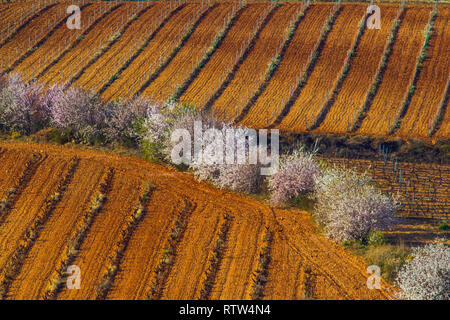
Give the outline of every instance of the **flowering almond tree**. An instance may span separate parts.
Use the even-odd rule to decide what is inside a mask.
[[[450,250],[449,246],[441,243],[432,243],[416,249],[412,252],[413,258],[404,265],[398,273],[396,281],[399,287],[402,291],[400,298],[415,300],[450,300]]]
[[[325,228],[325,233],[331,238],[337,241],[358,240],[366,240],[371,231],[391,229],[395,221],[394,215],[400,206],[397,200],[381,193],[376,187],[372,185],[372,179],[365,174],[361,174],[348,170],[332,168],[325,171],[323,175],[317,176],[316,180],[315,193],[316,200],[315,213],[318,220]]]
[[[271,195],[271,203],[277,206],[285,204],[303,194],[314,191],[314,179],[321,173],[318,165],[313,158],[313,154],[307,153],[300,149],[295,151],[289,155],[282,156],[280,160],[280,168],[278,172],[270,177],[268,184]]]

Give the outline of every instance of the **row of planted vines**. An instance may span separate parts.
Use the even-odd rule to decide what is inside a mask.
[[[287,102],[289,91],[293,91],[290,87],[286,88],[286,83],[295,83],[299,78],[299,74],[306,64],[307,60],[324,24],[332,6],[331,5],[317,6],[313,5],[305,11],[305,17],[301,20],[292,37],[291,43],[287,48],[278,66],[264,91],[249,110],[247,115],[241,115],[242,119],[242,125],[260,127],[264,127],[271,123],[268,119],[272,120],[282,109]],[[284,92],[287,88],[288,93]]]
[[[116,25],[108,29],[108,41],[89,62],[84,69],[78,71],[78,74],[71,79],[73,86],[86,88],[90,90],[99,91],[106,81],[119,71],[122,62],[127,61],[135,52],[142,43],[143,39],[147,38],[156,27],[157,23],[162,16],[164,5],[159,3],[151,3],[141,7],[137,10],[133,10],[134,14],[123,19],[124,24]]]
[[[0,36],[0,66],[3,74],[19,73],[26,81],[36,81],[51,85],[74,86],[96,91],[105,100],[142,95],[162,103],[172,100],[194,104],[200,108],[206,108],[218,116],[231,122],[255,128],[271,127],[294,132],[312,131],[320,133],[376,135],[409,138],[447,140],[449,131],[448,98],[449,67],[447,58],[449,49],[448,22],[450,11],[447,5],[438,3],[436,17],[430,30],[426,31],[433,5],[381,4],[381,30],[361,28],[368,6],[361,4],[247,2],[127,1],[77,1],[81,8],[81,29],[69,30],[66,25],[68,2],[31,1],[31,7],[20,2],[2,5]],[[424,48],[425,32],[432,35]]]
[[[102,97],[107,100],[120,97],[131,97],[137,92],[168,57],[181,40],[184,34],[189,28],[199,17],[202,9],[201,5],[193,4],[181,5],[175,8],[166,8],[160,23],[149,37],[143,40],[137,48],[140,52],[136,51],[130,55],[130,58],[119,63],[122,71],[114,74],[110,85],[101,88]]]
[[[233,21],[228,20],[229,29],[225,31],[227,34],[223,40],[206,63],[181,97],[180,100],[184,102],[191,102],[201,107],[205,106],[218,88],[219,88],[227,75],[239,58],[239,54],[244,52],[251,36],[250,32],[254,30],[263,12],[267,13],[267,5],[262,3],[254,3],[245,8],[238,8],[234,14]]]
[[[291,19],[286,19],[287,16],[292,16],[299,8],[296,6],[288,6],[285,8],[272,8],[270,15],[265,15],[266,23],[262,28],[249,53],[235,72],[231,75],[229,83],[217,99],[213,102],[212,111],[214,114],[223,115],[223,119],[230,119],[227,117],[237,110],[230,109],[229,106],[235,106],[240,113],[242,108],[248,104],[249,100],[264,80],[268,67],[281,50],[281,46],[286,30],[289,26]],[[264,21],[263,15],[260,21]]]
[[[406,92],[416,64],[416,59],[420,51],[423,41],[423,33],[428,21],[430,11],[430,7],[406,7],[400,21],[400,26],[389,58],[379,87],[372,102],[365,118],[362,122],[358,132],[362,134],[367,134],[386,135],[394,124],[398,112]]]
[[[126,4],[122,5],[117,5],[113,4],[106,8],[95,16],[85,18],[90,22],[89,29],[79,35],[71,44],[60,58],[55,60],[38,80],[50,84],[65,84],[88,62],[91,57],[95,55],[100,47],[107,42],[108,33],[110,26],[115,25],[119,22],[119,27],[126,20],[132,7]]]
[[[156,78],[143,89],[143,95],[151,97],[154,101],[166,102],[189,77],[204,56],[210,44],[218,33],[223,27],[224,22],[231,13],[232,7],[224,4],[218,4],[204,11],[204,18],[198,20],[197,25],[191,27],[195,28],[192,33],[171,62],[167,66]]]
[[[326,132],[335,133],[346,133],[349,129],[352,122],[356,119],[355,116],[359,108],[364,101],[364,97],[378,66],[380,60],[383,52],[383,48],[394,18],[397,12],[398,6],[393,5],[384,7],[381,29],[365,29],[357,48],[355,56],[352,60],[350,69],[341,87],[337,96],[323,121],[315,131],[322,133]]]

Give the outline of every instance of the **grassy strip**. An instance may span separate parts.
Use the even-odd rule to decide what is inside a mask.
[[[115,34],[109,39],[107,44],[101,48],[98,52],[96,52],[92,59],[63,87],[66,89],[69,87],[81,77],[89,67],[91,67],[95,62],[99,60],[101,56],[107,52],[120,38],[132,24],[135,21],[153,6],[146,6],[143,10],[139,11],[136,15],[132,16],[129,20],[122,28],[122,29]]]
[[[328,18],[323,26],[319,37],[313,48],[311,53],[306,64],[306,70],[302,75],[297,86],[292,95],[284,107],[282,111],[275,120],[268,128],[272,128],[281,123],[281,122],[287,115],[300,94],[303,87],[305,86],[310,74],[311,74],[319,57],[323,47],[337,17],[341,11],[342,7],[339,1],[333,8],[335,9]]]
[[[391,283],[394,282],[397,272],[408,259],[411,252],[410,248],[402,244],[398,245],[387,244],[383,236],[378,243],[363,243],[359,241],[348,241],[343,244],[343,246],[351,251],[351,253],[362,258],[368,265],[376,265],[380,267],[381,277]]]
[[[43,208],[39,212],[31,224],[22,236],[18,246],[9,258],[3,273],[0,277],[0,300],[5,299],[13,280],[19,275],[23,264],[26,258],[40,234],[41,231],[46,222],[52,214],[57,205],[61,200],[78,166],[79,158],[75,158],[70,161],[68,170],[65,176],[59,183],[55,191],[51,197],[45,201]]]
[[[128,218],[125,225],[122,230],[120,238],[115,247],[113,254],[110,258],[110,263],[103,275],[101,280],[97,287],[96,300],[102,300],[106,299],[108,293],[112,286],[119,269],[120,264],[122,260],[123,255],[134,232],[140,222],[144,217],[150,201],[150,198],[155,188],[151,183],[147,182],[145,188],[145,190],[133,212]]]
[[[40,15],[44,13],[53,7],[56,6],[56,3],[54,3],[44,7],[35,13],[23,23],[16,29],[0,44],[0,48],[1,48],[7,43],[19,32],[28,24],[34,19],[38,17]]]
[[[209,8],[203,12],[193,25],[189,26],[179,44],[175,47],[171,53],[159,66],[151,75],[150,77],[135,94],[134,96],[137,96],[143,93],[148,86],[155,80],[168,65],[173,59],[176,55],[186,43],[201,22],[211,11],[216,5],[216,3],[211,6],[207,7]]]
[[[210,110],[215,101],[222,95],[226,88],[233,79],[236,73],[244,61],[250,53],[264,28],[270,20],[276,11],[281,5],[277,2],[269,12],[257,30],[252,37],[251,41],[242,55],[241,55],[236,63],[228,74],[225,80],[219,88],[208,101],[205,106],[204,105],[205,110]]]
[[[380,84],[382,80],[383,75],[386,69],[389,58],[392,53],[392,49],[396,39],[401,22],[401,18],[404,12],[404,6],[403,2],[400,6],[396,17],[391,28],[391,30],[386,41],[384,49],[383,54],[379,63],[374,79],[367,92],[365,98],[365,100],[357,115],[357,119],[353,122],[348,130],[349,133],[355,132],[359,128],[367,113],[378,90]]]
[[[424,31],[424,40],[423,45],[417,60],[414,73],[410,82],[408,86],[407,91],[400,110],[396,117],[395,121],[390,129],[388,134],[392,134],[400,128],[401,122],[407,111],[415,91],[417,82],[422,68],[423,67],[423,63],[427,56],[427,49],[430,44],[430,39],[433,33],[433,28],[438,12],[436,7],[430,13],[430,17]]]
[[[259,259],[257,269],[253,274],[254,275],[252,288],[250,294],[251,300],[262,300],[263,296],[264,287],[267,281],[268,269],[270,261],[271,247],[273,240],[273,234],[266,225],[266,230],[263,237],[263,246],[259,255]]]
[[[252,96],[247,104],[240,113],[234,120],[234,124],[236,124],[244,119],[261,94],[265,91],[273,75],[277,69],[280,63],[283,58],[296,30],[297,30],[300,23],[303,19],[310,5],[307,5],[299,14],[296,20],[290,24],[287,30],[287,35],[280,52],[271,62],[266,74],[264,80],[260,85],[254,95]]]
[[[113,7],[112,7],[101,16],[92,23],[75,41],[60,54],[58,58],[57,58],[50,64],[40,73],[37,76],[34,80],[40,79],[46,72],[60,61],[62,60],[62,58],[77,46],[91,30],[93,30],[96,25],[108,15],[115,10],[122,6],[122,4],[119,4]],[[83,8],[91,4],[87,3]]]
[[[445,88],[443,97],[442,98],[438,109],[436,114],[433,118],[431,126],[427,131],[428,136],[433,136],[438,130],[442,122],[445,113],[447,108],[448,103],[450,96],[450,77],[449,77]]]
[[[170,18],[185,6],[185,4],[181,4],[181,5],[172,10],[167,16],[144,42],[139,49],[135,52],[133,56],[128,59],[120,68],[117,73],[116,73],[102,86],[98,92],[99,96],[103,93],[118,79],[125,69],[127,69],[129,66],[144,50],[147,47],[151,40],[153,40],[157,33],[166,25]]]
[[[219,31],[217,35],[213,40],[205,55],[202,59],[198,64],[194,70],[184,82],[181,86],[178,87],[173,95],[170,99],[170,101],[177,102],[184,93],[195,79],[206,64],[221,44],[223,40],[226,36],[231,28],[239,17],[245,8],[246,7],[242,7],[234,13],[224,29]]]
[[[55,272],[56,273],[50,281],[46,291],[42,297],[46,300],[55,299],[58,293],[61,289],[66,280],[67,275],[66,272],[67,269],[75,259],[82,244],[95,218],[99,213],[103,207],[107,199],[107,195],[110,189],[114,175],[114,169],[110,168],[107,173],[104,174],[98,192],[91,200],[91,204],[89,210],[85,213],[81,222],[78,226],[76,231],[72,238],[68,242],[66,249],[61,258],[58,266]]]
[[[32,158],[26,162],[24,171],[12,188],[8,190],[6,198],[0,201],[0,226],[6,217],[7,213],[14,205],[20,196],[23,191],[28,185],[41,162],[42,156],[39,154],[34,154]]]
[[[232,218],[229,214],[225,213],[223,216],[223,221],[220,227],[219,232],[217,236],[215,246],[212,251],[212,255],[208,262],[208,267],[206,270],[199,299],[202,300],[208,300],[217,276],[224,254],[226,247],[226,243],[229,231],[231,227]]]
[[[179,214],[170,234],[165,247],[163,251],[158,265],[154,271],[155,277],[153,282],[147,294],[147,297],[152,300],[159,300],[162,295],[164,286],[174,263],[176,255],[177,247],[183,238],[188,222],[190,216],[196,207],[189,201],[185,199],[185,205],[183,209]]]
[[[53,35],[55,31],[63,25],[65,24],[67,16],[66,16],[56,25],[40,40],[32,47],[25,52],[20,58],[13,62],[13,64],[7,67],[0,75],[1,76],[3,76],[9,73],[33,53],[45,42]],[[80,8],[80,9],[84,9],[86,7],[90,5],[91,4],[87,4]]]
[[[308,127],[308,130],[312,130],[320,126],[321,122],[322,123],[331,107],[333,105],[342,85],[348,74],[350,67],[352,58],[354,57],[357,48],[366,28],[367,14],[365,14],[361,20],[359,24],[358,30],[351,47],[349,51],[347,52],[347,56],[343,66],[341,69],[331,94],[331,97],[326,101],[313,124]]]

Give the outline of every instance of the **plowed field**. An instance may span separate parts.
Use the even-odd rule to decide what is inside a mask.
[[[38,1],[15,1],[0,6],[0,66],[6,74],[19,73],[27,81],[36,80],[48,84],[70,85],[96,91],[105,100],[131,97],[138,94],[163,102],[176,95],[180,102],[192,103],[201,108],[206,106],[217,115],[222,115],[228,120],[239,119],[239,124],[255,128],[275,127],[288,132],[305,132],[314,124],[319,125],[313,131],[323,134],[345,134],[355,121],[376,73],[398,4],[379,4],[381,12],[381,30],[365,30],[350,61],[348,72],[327,110],[323,108],[331,93],[358,30],[358,24],[367,8],[367,3],[344,3],[314,63],[302,88],[293,96],[293,91],[332,7],[331,3],[312,3],[306,11],[268,82],[263,81],[269,66],[284,41],[286,28],[301,4],[293,2],[281,4],[268,16],[270,6],[262,2],[249,2],[247,7],[240,8],[236,2],[221,1],[211,8],[201,2],[188,2],[176,8],[172,2],[93,1],[84,3],[81,12],[81,30],[70,30],[66,28],[68,0],[37,7]],[[424,62],[408,107],[397,129],[393,129],[413,75],[424,38],[424,31],[433,5],[408,4],[402,17],[398,33],[393,42],[392,49],[376,93],[354,134],[373,136],[386,136],[390,134],[405,139],[420,139],[429,142],[449,139],[449,109],[444,106],[439,128],[428,135],[443,96],[445,85],[449,75],[449,57],[450,38],[448,29],[450,12],[448,4],[439,2],[437,18]],[[197,71],[193,72],[229,18],[234,7],[237,12],[235,19],[207,60]],[[315,123],[321,110],[327,111]],[[251,41],[257,29],[260,35]]]
[[[59,266],[58,262],[97,189],[106,171],[113,172],[112,179],[106,191],[106,200],[94,220],[75,255],[73,263],[81,268],[81,290],[70,290],[64,285],[57,295],[56,299],[95,299],[98,287],[127,218],[132,213],[142,191],[142,184],[149,182],[154,188],[146,205],[144,217],[132,233],[125,250],[117,274],[107,292],[106,299],[145,299],[151,296],[158,299],[197,299],[205,288],[210,259],[224,224],[228,224],[219,268],[208,278],[212,287],[206,298],[219,299],[249,299],[252,291],[253,275],[258,265],[258,258],[263,246],[270,247],[271,257],[264,297],[271,299],[313,298],[332,299],[387,299],[390,286],[383,284],[383,290],[369,290],[366,286],[365,266],[362,262],[314,231],[310,218],[303,212],[274,211],[257,201],[224,191],[217,190],[204,183],[197,182],[192,176],[155,165],[139,159],[44,145],[1,143],[1,155],[0,176],[10,173],[17,176],[22,175],[20,163],[35,156],[37,165],[12,207],[6,214],[5,221],[0,224],[1,246],[0,266],[4,266],[18,245],[17,241],[65,174],[72,159],[79,159],[75,172],[53,213],[43,226],[36,241],[20,266],[20,273],[13,280],[6,297],[10,299],[41,299],[55,271]],[[161,261],[171,261],[163,269],[160,281],[155,281],[157,267],[161,267]],[[13,160],[20,165],[13,173],[5,162]],[[14,182],[0,180],[2,194]],[[169,254],[166,248],[170,239],[176,239]],[[269,242],[265,236],[269,233],[273,234],[273,240]]]
[[[15,72],[21,73],[26,81],[30,81],[39,75],[48,65],[44,59],[48,59],[51,63],[58,58],[63,52],[66,49],[64,45],[67,41],[67,39],[73,38],[73,31],[67,28],[65,23],[65,19],[61,19],[61,23],[57,28],[52,30],[52,33],[45,42],[38,47],[39,48],[26,58],[15,68]],[[100,6],[96,4],[86,6],[83,11],[89,16],[93,15]],[[90,25],[85,21],[81,25],[82,29],[76,31],[81,35]]]
[[[77,37],[71,32],[71,42],[81,39],[81,41],[73,44],[73,48],[62,57],[42,76],[40,80],[46,83],[57,84],[66,83],[73,77],[77,70],[80,70],[98,50],[101,46],[107,42],[108,30],[110,26],[119,23],[121,26],[129,16],[129,12],[132,6],[127,3],[122,5],[112,5],[106,10],[99,12],[97,9],[92,16],[81,15],[85,19],[84,23],[95,25],[90,32],[83,36],[81,31]]]

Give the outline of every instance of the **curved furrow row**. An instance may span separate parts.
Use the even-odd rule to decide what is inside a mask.
[[[203,281],[202,277],[206,271],[208,266],[208,258],[215,245],[214,241],[220,228],[221,215],[220,211],[224,209],[212,202],[208,199],[195,197],[197,207],[190,217],[183,239],[179,246],[176,257],[176,261],[166,282],[166,286],[161,299],[198,299],[202,289]],[[191,275],[186,278],[186,274]]]
[[[13,209],[19,199],[26,188],[27,188],[31,181],[33,179],[37,169],[44,160],[41,154],[35,153],[31,158],[27,160],[24,166],[20,176],[12,176],[11,184],[9,185],[7,190],[0,204],[0,226],[3,225],[4,221]]]
[[[54,212],[56,207],[60,202],[67,189],[68,186],[71,182],[74,174],[77,169],[80,160],[76,156],[68,162],[67,167],[62,174],[62,179],[61,177],[52,191],[50,197],[45,199],[41,209],[37,212],[35,216],[22,234],[17,246],[8,258],[0,275],[0,299],[5,299],[8,295],[11,284],[21,271],[24,263],[29,253],[32,249],[40,235],[43,227]]]
[[[233,300],[250,299],[253,284],[252,279],[252,274],[257,268],[259,254],[263,245],[262,233],[265,225],[265,217],[263,212],[258,208],[250,207],[243,203],[237,203],[232,208],[231,214],[235,222],[230,229],[228,237],[228,245],[225,250],[221,265],[216,277],[216,281],[211,292],[210,298],[215,300],[220,299]]]
[[[37,169],[33,170],[34,165],[30,165],[30,170],[27,169],[23,177],[30,182],[22,184],[17,193],[13,202],[8,212],[2,214],[2,222],[0,226],[0,269],[4,268],[9,258],[17,247],[18,247],[21,237],[40,211],[45,202],[45,199],[49,199],[52,195],[59,177],[63,174],[68,164],[64,159],[54,157],[46,159],[39,165]],[[29,171],[35,171],[33,175]]]
[[[305,270],[307,270],[307,260],[303,257],[292,250],[289,244],[285,239],[282,233],[277,231],[276,226],[271,252],[271,262],[269,266],[267,280],[264,290],[264,299],[273,300],[279,299],[284,300],[300,300],[305,299],[307,295],[306,290],[308,286]]]
[[[34,7],[24,2],[20,2],[14,6],[7,4],[2,4],[2,7],[0,11],[0,21],[2,21],[2,25],[0,27],[0,43],[4,43],[5,39],[9,37],[14,30],[24,24],[24,22],[36,13],[34,12],[40,8],[38,7]]]
[[[338,133],[343,134],[347,132],[353,119],[359,108],[364,102],[364,97],[371,82],[383,53],[384,46],[392,24],[397,14],[398,6],[394,5],[388,5],[383,8],[383,17],[381,25],[381,29],[366,29],[358,45],[348,73],[341,86],[340,91],[320,126],[313,132],[324,133]]]
[[[154,20],[154,16],[156,12],[160,11],[160,3],[152,4],[141,2],[143,6],[138,6],[137,13],[129,17],[125,25],[120,28],[116,26],[110,28],[107,32],[108,37],[107,44],[103,45],[83,68],[76,73],[69,81],[66,85],[68,87],[73,85],[88,90],[93,90],[97,92],[107,79],[109,79],[117,70],[111,60],[119,54],[119,52],[123,51],[133,44],[137,31],[143,38],[148,30],[147,26]]]
[[[173,267],[174,263],[179,260],[178,254],[180,249],[180,244],[184,238],[185,233],[191,217],[193,213],[196,209],[197,205],[186,199],[182,199],[184,204],[182,210],[176,215],[176,219],[168,237],[162,253],[159,258],[158,264],[154,271],[155,275],[151,285],[147,290],[146,295],[148,299],[155,300],[161,299],[166,290],[166,286]]]
[[[233,222],[233,218],[227,213],[221,215],[219,228],[216,233],[213,244],[214,245],[213,249],[209,253],[207,264],[207,266],[202,276],[202,282],[200,292],[198,298],[200,300],[205,300],[209,299],[213,287],[216,280],[217,274],[220,268],[225,251],[228,244],[228,235]]]
[[[79,252],[72,264],[79,267],[83,276],[83,282],[80,290],[70,290],[64,287],[57,298],[64,300],[95,299],[97,290],[97,286],[104,272],[104,267],[108,265],[108,258],[112,253],[117,240],[128,217],[129,213],[133,211],[134,207],[140,196],[139,190],[134,187],[141,182],[134,177],[116,170],[111,185],[111,189],[101,210],[96,216],[84,240],[79,248]]]
[[[27,164],[31,158],[31,154],[24,154],[13,151],[6,149],[2,149],[0,152],[0,172],[5,173],[0,176],[0,201],[4,201],[9,193],[10,189],[18,185],[16,181],[23,173],[28,165]]]
[[[313,226],[309,223],[305,223],[309,218],[304,215],[295,215],[295,213],[282,210],[278,210],[275,214],[276,223],[279,227],[278,231],[283,233],[291,248],[306,259],[311,268],[314,273],[318,273],[326,278],[340,293],[341,298],[350,299],[386,299],[388,294],[385,292],[391,288],[385,283],[383,283],[384,287],[382,291],[374,290],[369,290],[366,285],[368,274],[366,275],[362,270],[362,262],[355,257],[350,256],[350,254],[334,243],[314,233]],[[325,249],[330,247],[334,250]]]
[[[269,225],[264,226],[266,229],[263,234],[262,239],[263,244],[259,252],[259,257],[257,266],[253,273],[252,280],[253,282],[250,294],[251,299],[255,300],[259,300],[264,297],[265,285],[266,287],[269,266],[271,262],[271,254],[273,243],[273,233]]]
[[[2,24],[0,40],[0,49],[10,41],[13,40],[16,35],[30,23],[44,13],[49,10],[57,4],[55,3],[50,3],[47,5],[42,7],[38,6],[33,3],[31,8],[25,8],[30,5],[22,4],[15,5],[9,10],[9,14],[6,18],[1,20],[5,24]]]
[[[124,253],[120,266],[113,285],[109,292],[107,298],[116,300],[126,297],[133,300],[140,299],[147,299],[146,293],[152,283],[154,276],[154,271],[157,266],[164,248],[166,241],[177,215],[183,208],[184,204],[183,197],[178,194],[177,190],[156,181],[151,201],[147,208],[146,214],[141,222],[137,227],[133,235],[128,244],[127,249]],[[158,181],[158,174],[154,178]]]
[[[198,28],[201,23],[208,15],[212,10],[215,6],[206,6],[201,8],[197,13],[196,11],[191,23],[183,28],[179,33],[179,37],[175,39],[175,45],[170,53],[165,55],[165,57],[157,63],[157,68],[149,76],[138,90],[132,86],[132,91],[135,91],[134,96],[136,97],[141,95],[160,75],[167,67],[178,54],[182,47],[188,42],[192,35]]]
[[[110,263],[106,268],[97,286],[96,300],[101,300],[105,299],[114,282],[120,267],[124,253],[127,249],[129,243],[137,227],[147,212],[148,206],[155,188],[153,184],[149,181],[144,181],[141,186],[142,191],[140,191],[139,201],[136,204],[133,211],[129,215],[120,233],[120,237],[115,246],[113,251],[109,257]]]
[[[415,87],[415,91],[405,116],[399,129],[395,135],[405,138],[414,136],[415,137],[426,138],[433,126],[433,118],[438,112],[439,106],[450,71],[450,31],[450,8],[445,6],[438,7],[438,12],[427,52],[427,58],[424,62],[417,82]]]
[[[286,19],[286,14],[290,17],[294,12],[295,7],[287,5],[283,7],[280,5],[273,5],[273,7],[268,7],[261,15],[259,19],[260,23],[256,26],[252,33],[252,37],[247,46],[244,52],[240,53],[238,58],[233,67],[226,76],[225,80],[204,107],[213,112],[216,116],[229,121],[228,113],[233,113],[233,110],[239,110],[243,109],[249,97],[253,96],[264,81],[264,77],[267,71],[267,67],[274,59],[277,55],[284,42],[284,38],[280,39],[280,35],[286,30],[290,23],[289,19]],[[243,88],[247,88],[247,92],[244,93]]]
[[[26,300],[43,298],[48,285],[54,271],[58,266],[59,259],[76,229],[77,224],[81,221],[83,213],[87,211],[90,199],[95,195],[94,193],[100,181],[105,169],[101,163],[93,161],[81,159],[77,170],[72,178],[72,182],[68,187],[65,194],[40,233],[40,235],[23,264],[21,272],[11,285],[9,296],[13,299]]]
[[[387,135],[394,122],[399,110],[409,82],[413,74],[417,55],[420,51],[423,40],[423,31],[428,21],[430,8],[425,6],[406,6],[403,17],[395,42],[379,87],[373,99],[365,117],[356,133],[370,135]]]
[[[450,113],[448,109],[448,103],[450,99],[450,74],[449,72],[446,88],[442,96],[438,112],[436,114],[436,125],[434,126],[434,130],[437,130],[435,137],[444,140],[449,138],[450,132]]]
[[[61,291],[64,285],[70,290],[75,289],[80,289],[79,283],[75,280],[69,278],[69,273],[73,273],[69,270],[74,270],[76,275],[77,271],[81,273],[80,267],[72,264],[78,256],[79,251],[85,240],[91,227],[97,217],[102,211],[105,203],[108,199],[115,174],[114,168],[110,167],[107,171],[102,174],[101,181],[91,199],[89,207],[83,214],[76,226],[75,230],[70,239],[66,244],[65,250],[59,255],[57,264],[54,268],[53,272],[42,298],[46,300],[55,299]]]

